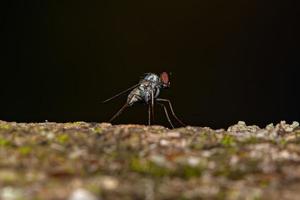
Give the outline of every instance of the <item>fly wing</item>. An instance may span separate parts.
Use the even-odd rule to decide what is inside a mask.
[[[140,83],[136,84],[125,90],[121,92],[120,92],[117,94],[103,101],[102,103],[104,103],[114,99],[120,96],[121,95],[126,94],[124,93],[128,92],[133,89],[140,85]]]

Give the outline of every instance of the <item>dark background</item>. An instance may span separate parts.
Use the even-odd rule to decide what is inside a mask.
[[[196,0],[192,1],[167,0],[161,1],[115,1],[111,0],[101,1],[72,1],[56,0],[48,1],[21,0],[17,1],[1,1],[1,54],[0,59],[1,73],[0,120],[26,122],[55,121],[59,122],[76,121],[90,121],[99,122],[106,121],[125,103],[126,97],[104,104],[101,101],[138,82],[141,75],[148,71],[158,73],[162,71],[172,72],[171,81],[171,88],[162,92],[161,96],[172,100],[176,112],[187,124],[217,128],[225,127],[242,119],[248,123],[263,126],[271,122],[300,120],[298,104],[299,100],[299,59],[296,40],[299,36],[296,1],[273,1],[245,0],[225,1],[221,0],[203,1]],[[129,109],[114,122],[116,123],[147,123],[147,106],[138,105]],[[167,124],[158,107],[156,124]]]

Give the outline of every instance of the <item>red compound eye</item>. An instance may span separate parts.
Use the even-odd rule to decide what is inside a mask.
[[[169,85],[169,76],[167,72],[162,72],[160,76],[162,83],[166,85]]]

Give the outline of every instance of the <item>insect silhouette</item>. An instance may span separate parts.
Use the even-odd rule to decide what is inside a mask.
[[[159,75],[152,73],[146,73],[144,77],[140,80],[138,84],[136,84],[129,88],[119,93],[102,102],[104,103],[116,98],[128,92],[129,92],[126,103],[118,110],[118,112],[113,115],[109,121],[110,123],[123,112],[125,108],[129,107],[138,102],[142,102],[148,104],[148,125],[152,124],[154,120],[154,107],[156,103],[162,107],[165,113],[166,117],[172,128],[175,128],[170,118],[167,107],[164,103],[167,103],[172,115],[181,125],[186,126],[176,115],[173,108],[171,101],[168,99],[158,98],[161,89],[165,89],[170,87],[169,73],[163,72]]]

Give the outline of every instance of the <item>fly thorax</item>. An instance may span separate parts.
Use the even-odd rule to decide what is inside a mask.
[[[149,81],[154,82],[152,83],[159,84],[160,83],[160,79],[159,76],[153,73],[149,73],[142,79]]]
[[[150,81],[143,81],[140,86],[139,88],[140,90],[140,95],[147,104],[150,101],[151,97],[151,93],[153,90],[153,89],[152,85]]]

